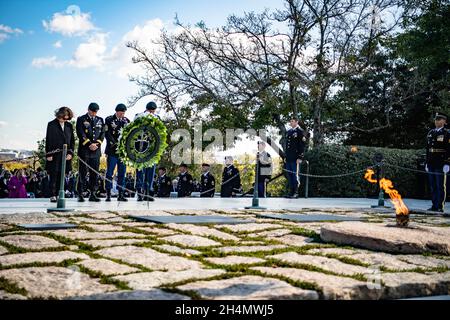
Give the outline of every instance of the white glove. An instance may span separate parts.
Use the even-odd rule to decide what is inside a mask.
[[[425,166],[425,171],[428,172],[429,171],[428,168],[427,163]]]
[[[443,170],[444,173],[448,173],[450,169],[449,165],[444,165]]]

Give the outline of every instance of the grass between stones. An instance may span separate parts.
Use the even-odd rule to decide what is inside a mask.
[[[0,290],[2,290],[12,294],[19,294],[25,296],[27,295],[27,291],[25,289],[18,286],[14,283],[2,277],[0,277]]]
[[[71,250],[68,246],[58,247],[43,248],[37,249],[28,249],[15,246],[8,243],[0,240],[0,245],[6,248],[7,249],[9,254],[32,253],[30,252],[55,252]]]

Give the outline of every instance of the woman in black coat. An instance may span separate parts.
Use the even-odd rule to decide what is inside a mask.
[[[68,149],[66,159],[66,173],[72,170],[71,163],[73,156],[73,151],[75,147],[75,141],[73,127],[69,121],[73,118],[73,113],[71,109],[67,107],[62,107],[55,111],[55,119],[48,123],[46,137],[46,169],[50,175],[51,195],[50,201],[55,202],[59,190],[61,175],[61,166],[63,145],[66,144]],[[61,152],[55,153],[50,153],[58,149],[61,150]]]

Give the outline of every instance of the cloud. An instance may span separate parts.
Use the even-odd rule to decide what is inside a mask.
[[[82,69],[92,67],[101,68],[109,58],[107,51],[107,40],[108,34],[104,33],[95,33],[77,47],[71,60],[60,60],[55,56],[34,58],[32,62],[32,66],[37,68],[50,67],[58,68],[68,66]],[[54,44],[55,48],[56,44]]]
[[[53,46],[56,48],[62,48],[62,41],[58,41],[54,43]]]
[[[31,63],[33,67],[39,68],[50,67],[59,68],[64,66],[68,63],[64,61],[58,61],[58,60],[56,56],[52,56],[50,57],[44,57],[34,58]]]
[[[69,8],[63,13],[55,13],[51,20],[47,21],[43,20],[42,22],[44,27],[48,32],[53,33],[59,33],[65,36],[79,36],[87,34],[90,31],[95,30],[95,26],[91,21],[91,17],[89,13],[84,13],[76,11],[70,12]]]
[[[21,29],[17,28],[13,28],[9,26],[1,24],[0,25],[0,43],[4,42],[6,39],[10,38],[11,35],[16,35],[23,34],[23,32]]]

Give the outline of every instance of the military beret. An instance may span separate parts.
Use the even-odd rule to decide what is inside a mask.
[[[119,111],[124,112],[128,109],[127,108],[124,104],[120,103],[122,104],[118,104],[115,109],[115,111]]]
[[[188,168],[188,167],[185,163],[181,163],[179,166],[181,169],[181,167]]]
[[[98,104],[93,102],[94,103],[90,103],[88,107],[89,110],[92,111],[96,112],[100,109]]]
[[[155,102],[152,101],[150,102],[146,105],[146,109],[149,110],[153,110],[157,109],[157,106]]]
[[[210,167],[210,165],[206,163],[203,163],[202,166]]]
[[[435,115],[435,119],[438,120],[436,119],[441,119],[448,120],[448,116],[444,113],[440,112],[436,112]]]
[[[157,169],[160,170],[166,171],[166,168],[162,166]]]

